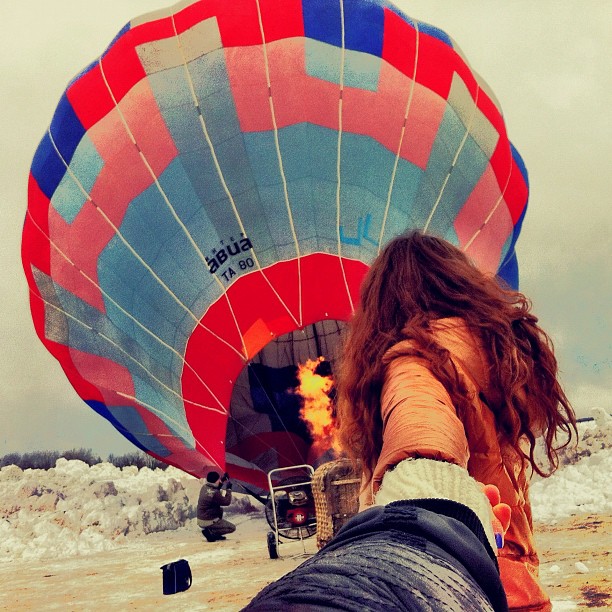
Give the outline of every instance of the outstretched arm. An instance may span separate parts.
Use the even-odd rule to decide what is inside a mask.
[[[382,484],[375,498],[376,505],[383,505],[402,500],[431,499],[447,499],[467,506],[476,514],[482,524],[491,547],[494,551],[503,546],[503,537],[509,526],[511,509],[508,505],[501,503],[499,491],[495,485],[483,485],[472,478],[464,468],[442,461],[426,459],[409,459],[401,462],[394,468],[385,473]]]
[[[448,393],[442,384],[431,372],[424,361],[410,356],[395,358],[389,365],[381,398],[381,414],[383,421],[383,443],[379,459],[373,475],[375,493],[386,471],[407,458],[418,457],[445,461],[466,468],[469,457],[468,445],[463,425],[457,416],[455,408]]]

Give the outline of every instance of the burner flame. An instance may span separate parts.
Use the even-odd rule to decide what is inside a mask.
[[[338,455],[340,448],[336,436],[336,432],[332,402],[330,395],[334,383],[331,375],[321,375],[317,373],[318,366],[325,360],[322,356],[313,360],[309,360],[304,364],[299,365],[298,370],[299,385],[296,392],[303,398],[304,402],[300,412],[300,417],[307,425],[313,440],[313,446],[323,452],[331,448]]]

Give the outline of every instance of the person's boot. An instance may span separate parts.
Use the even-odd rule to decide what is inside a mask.
[[[208,527],[206,527],[202,529],[202,533],[208,542],[213,542],[217,540],[216,536],[212,534]]]

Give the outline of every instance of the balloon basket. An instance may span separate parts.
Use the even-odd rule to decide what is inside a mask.
[[[321,464],[316,470],[312,480],[312,490],[317,520],[317,545],[319,549],[329,542],[346,522],[359,511],[359,494],[361,482],[361,477],[352,462],[345,458],[341,458]]]

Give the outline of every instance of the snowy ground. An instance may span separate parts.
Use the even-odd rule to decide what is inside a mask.
[[[294,568],[308,554],[316,551],[315,537],[301,542],[287,541],[281,545],[281,560],[269,560],[266,546],[266,533],[269,529],[257,502],[257,511],[250,512],[246,497],[238,500],[226,515],[239,527],[226,541],[210,544],[201,539],[194,517],[200,482],[171,467],[167,471],[116,467],[106,463],[90,467],[81,462],[59,459],[54,470],[23,470],[11,465],[0,470],[0,610],[96,610],[108,605],[116,608],[235,611],[240,609],[266,584]],[[612,548],[612,420],[600,413],[597,421],[581,427],[581,441],[577,454],[567,455],[566,463],[552,478],[532,482],[531,496],[542,559],[541,578],[553,597],[555,611],[578,610],[593,607],[612,609],[609,552]],[[163,597],[160,565],[180,558],[187,558],[193,571],[193,585],[187,592]]]

